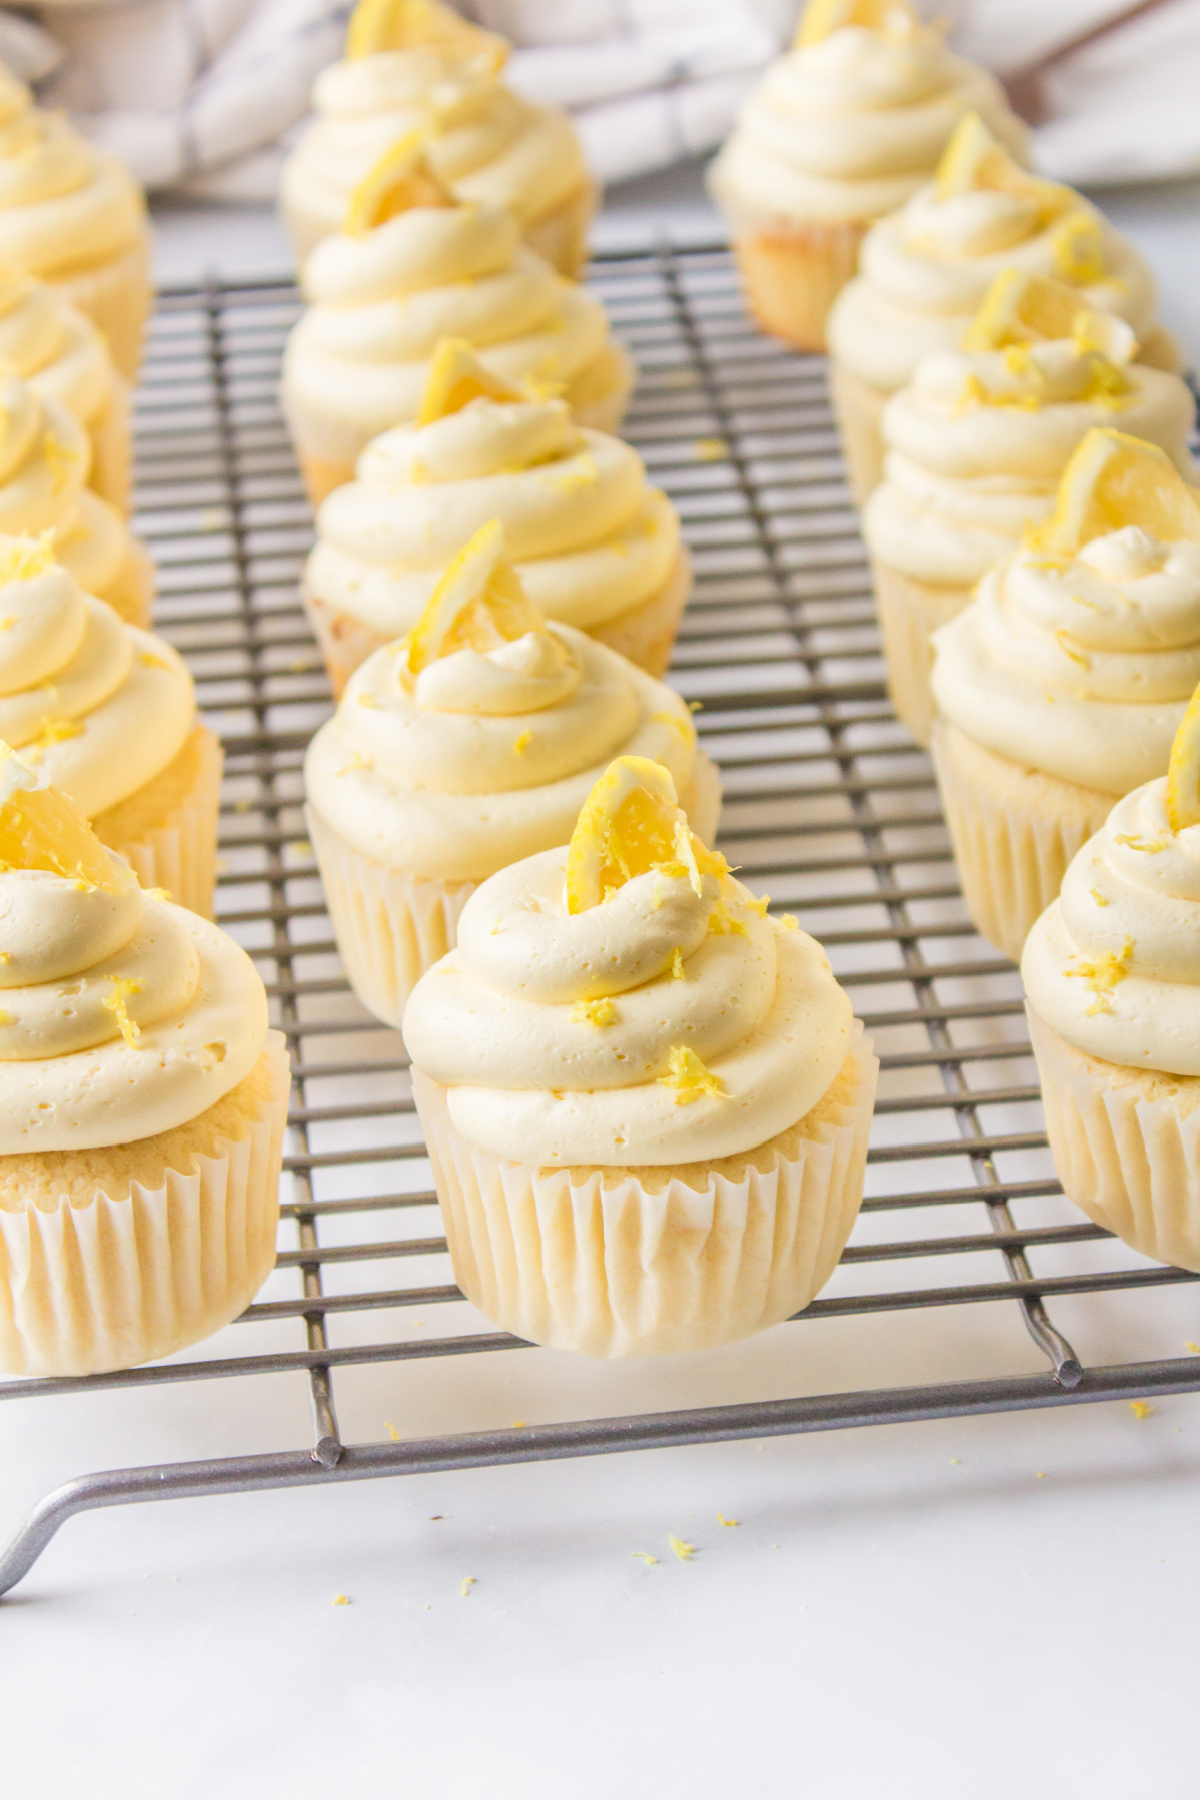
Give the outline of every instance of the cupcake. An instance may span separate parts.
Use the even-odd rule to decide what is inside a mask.
[[[883,448],[881,418],[886,399],[911,381],[922,358],[933,350],[958,349],[993,281],[1010,268],[1070,283],[1093,310],[1112,312],[1129,322],[1141,346],[1140,360],[1177,371],[1179,350],[1157,320],[1155,279],[1137,251],[1083,197],[1070,188],[1036,178],[1020,168],[975,112],[961,121],[932,181],[922,186],[901,210],[871,227],[862,245],[857,276],[840,294],[829,319],[830,385],[856,500],[861,505],[882,477]]]
[[[349,980],[364,1006],[394,1026],[416,977],[452,947],[458,914],[478,883],[508,864],[567,840],[595,780],[615,752],[655,758],[670,771],[698,830],[714,834],[721,800],[715,767],[698,748],[688,706],[676,693],[573,626],[546,620],[529,600],[505,555],[502,529],[494,520],[482,528],[446,570],[415,627],[406,637],[371,655],[350,678],[334,717],[315,736],[304,764],[310,834],[321,869],[331,919]]]
[[[150,241],[142,194],[120,161],[90,145],[60,114],[36,110],[25,85],[0,66],[0,270],[36,276],[90,318],[104,336],[121,376],[133,381],[139,365],[144,324],[150,308]]]
[[[823,350],[827,315],[836,295],[854,274],[860,244],[871,223],[897,210],[928,180],[961,118],[974,110],[1019,157],[1025,153],[1026,133],[991,76],[947,50],[940,26],[922,24],[908,0],[809,0],[792,50],[776,62],[743,107],[737,127],[712,168],[712,194],[728,219],[748,304],[762,327],[802,349]]]
[[[691,583],[690,562],[680,540],[678,515],[664,493],[649,486],[639,454],[618,438],[576,425],[564,400],[534,398],[488,371],[465,342],[444,339],[436,351],[416,421],[377,437],[358,460],[356,479],[327,496],[317,517],[317,544],[306,565],[303,588],[307,610],[337,694],[363,658],[413,627],[447,562],[474,531],[494,517],[500,520],[523,589],[545,617],[578,627],[657,676],[665,670]]]
[[[248,957],[228,936],[198,916],[140,889],[132,870],[102,844],[70,802],[0,746],[0,1368],[10,1374],[75,1376],[122,1368],[167,1355],[212,1333],[241,1313],[274,1264],[281,1150],[290,1077],[284,1039],[269,1030],[264,987]]]
[[[192,680],[177,653],[161,639],[125,624],[109,606],[85,592],[69,569],[54,562],[49,531],[41,539],[0,537],[0,740],[19,751],[23,760],[70,797],[103,843],[130,863],[145,886],[166,889],[176,902],[206,916],[211,910],[222,755],[218,740],[197,718]]]
[[[635,755],[614,761],[590,794],[569,845],[544,851],[491,876],[462,909],[458,946],[417,983],[404,1012],[403,1033],[456,1279],[464,1295],[499,1326],[539,1343],[596,1356],[650,1355],[706,1349],[746,1337],[803,1309],[831,1276],[859,1210],[878,1063],[819,945],[787,919],[774,919],[688,826],[666,769]]]
[[[1116,798],[1166,772],[1174,735],[1200,676],[1200,503],[1162,450],[1109,429],[1090,432],[1067,466],[1054,516],[1027,544],[982,578],[973,603],[934,636],[933,696],[938,710],[932,737],[933,754],[968,910],[982,934],[1016,958],[1034,921],[1057,895],[1069,861],[1106,820]]]
[[[882,423],[888,450],[883,484],[876,488],[864,509],[864,532],[870,550],[891,693],[898,712],[919,742],[928,743],[933,707],[929,681],[932,633],[963,610],[979,578],[1018,546],[1025,530],[1044,521],[1053,511],[1059,482],[1072,455],[1090,430],[1119,423],[1122,432],[1161,446],[1180,471],[1192,472],[1186,444],[1194,413],[1193,399],[1181,377],[1131,362],[1137,342],[1125,321],[1089,309],[1077,290],[1044,277],[1008,271],[994,282],[961,350],[934,351],[922,359],[912,383],[887,402]]]
[[[1060,896],[1034,925],[1027,939],[1021,965],[1054,1165],[1067,1195],[1093,1219],[1144,1254],[1200,1272],[1200,698],[1194,698],[1174,743],[1169,772],[1127,795],[1071,861]]]
[[[588,227],[599,197],[570,118],[558,109],[535,104],[505,88],[501,76],[510,48],[504,39],[479,29],[436,0],[363,0],[351,18],[344,59],[326,69],[316,81],[313,97],[315,119],[283,167],[280,206],[300,257],[341,227],[353,190],[394,142],[416,128],[431,128],[429,164],[459,198],[512,212],[527,244],[567,277],[577,279],[586,258]]]
[[[36,393],[32,385],[10,376],[0,376],[0,514],[0,535],[52,533],[55,556],[87,592],[109,603],[124,619],[139,625],[148,622],[154,590],[154,569],[144,549],[114,507],[86,485],[92,452],[87,432],[63,401]]]
[[[24,380],[39,398],[50,398],[67,407],[85,429],[92,449],[87,484],[122,513],[128,510],[130,482],[130,439],[128,387],[117,373],[101,333],[81,311],[60,299],[49,286],[23,276],[0,277],[0,367]]]
[[[385,156],[356,192],[342,229],[320,242],[305,264],[302,285],[310,305],[290,335],[284,359],[283,401],[313,504],[353,476],[356,459],[373,436],[416,417],[436,344],[447,335],[474,344],[489,371],[510,381],[532,380],[559,388],[581,424],[615,430],[632,387],[632,366],[626,353],[611,341],[605,307],[523,245],[515,218],[498,208],[456,201],[424,165],[420,134],[414,133]]]

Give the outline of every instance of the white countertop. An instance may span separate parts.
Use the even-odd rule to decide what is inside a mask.
[[[369,1800],[412,1794],[503,1800],[765,1800],[796,1794],[821,1800],[1008,1800],[1017,1791],[1093,1800],[1193,1800],[1198,1790],[1194,1693],[1200,1398],[1188,1395],[1140,1417],[1116,1404],[119,1509],[71,1521],[1,1611],[5,1792],[24,1800],[291,1800],[303,1787]],[[518,1406],[529,1421],[777,1394],[835,1391],[880,1377],[902,1384],[1041,1367],[1009,1305],[785,1328],[721,1356],[630,1368],[520,1353],[361,1369],[338,1381],[348,1437],[508,1426]],[[302,1383],[270,1378],[5,1404],[0,1416],[0,1535],[49,1488],[85,1470],[305,1444]],[[1182,1353],[1200,1333],[1200,1287],[1053,1307],[1091,1362]],[[1118,198],[1112,209],[1160,267],[1167,319],[1200,358],[1200,236],[1194,230],[1195,189]],[[192,279],[206,267],[263,275],[286,267],[282,236],[263,214],[193,209],[164,219],[158,258],[164,279]],[[656,229],[662,188],[641,184],[603,232]],[[704,223],[695,186],[668,194],[673,222]],[[697,1544],[689,1563],[671,1555],[669,1531]]]

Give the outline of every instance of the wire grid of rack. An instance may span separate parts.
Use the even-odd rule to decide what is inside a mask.
[[[1049,1168],[1016,971],[968,927],[929,764],[893,717],[883,685],[867,566],[845,487],[821,358],[788,353],[749,325],[723,248],[662,246],[599,258],[590,277],[640,364],[640,386],[624,430],[679,507],[698,573],[671,677],[699,711],[700,740],[722,766],[727,795],[721,844],[744,878],[820,936],[875,1039],[883,1070],[863,1216],[831,1286],[785,1332],[812,1332],[823,1320],[937,1308],[1005,1306],[1020,1316],[1040,1355],[1031,1372],[953,1376],[933,1385],[865,1389],[384,1442],[346,1442],[338,1430],[334,1389],[339,1369],[444,1356],[545,1353],[489,1328],[453,1286],[409,1089],[401,1040],[365,1015],[342,980],[300,811],[302,751],[329,706],[328,688],[296,595],[312,524],[276,401],[281,345],[300,303],[286,283],[179,289],[161,295],[138,405],[138,523],[160,566],[159,626],[190,660],[205,714],[223,733],[228,758],[218,916],[256,956],[295,1064],[279,1270],[232,1331],[247,1342],[235,1356],[200,1348],[162,1364],[88,1379],[4,1382],[0,1397],[215,1379],[288,1371],[310,1388],[313,1441],[296,1449],[87,1474],[46,1496],[0,1560],[0,1593],[23,1575],[63,1521],[78,1511],[120,1503],[1200,1389],[1200,1364],[1192,1357],[1086,1367],[1052,1317],[1054,1300],[1172,1285],[1197,1278],[1134,1256],[1066,1204]],[[967,1255],[980,1276],[950,1285],[921,1284],[920,1264]],[[419,1336],[403,1327],[412,1308],[442,1309],[452,1328]]]

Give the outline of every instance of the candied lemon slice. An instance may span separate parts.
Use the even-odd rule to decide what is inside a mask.
[[[503,529],[496,519],[484,525],[448,565],[415,626],[403,642],[409,671],[414,676],[439,659],[467,647],[485,652],[544,627],[544,617],[528,598],[506,554]]]
[[[800,22],[794,41],[794,48],[804,48],[823,40],[837,30],[851,26],[907,35],[919,22],[915,9],[904,0],[809,0]]]
[[[1076,288],[1052,278],[1011,269],[1002,272],[992,283],[962,343],[970,351],[1000,350],[1011,346],[1071,339],[1082,349],[1097,352],[1115,364],[1129,362],[1137,346],[1132,330],[1124,321],[1089,307]]]
[[[1176,832],[1200,823],[1200,686],[1193,695],[1174,738],[1169,764],[1166,795],[1166,810],[1172,831]]]
[[[430,170],[424,156],[425,133],[419,128],[408,133],[389,148],[352,192],[344,220],[344,231],[351,235],[364,235],[391,219],[415,207],[449,207],[455,204],[454,197]]]
[[[344,54],[349,61],[383,53],[431,46],[471,55],[486,50],[497,69],[503,64],[509,48],[503,39],[477,28],[439,0],[360,0],[349,20]]]
[[[1076,199],[1070,189],[1038,178],[1019,165],[1007,149],[992,133],[977,112],[969,112],[961,119],[940,159],[935,176],[937,196],[943,199],[959,194],[980,191],[1004,193],[1028,199],[1035,205],[1041,218],[1047,222],[1076,205]]]
[[[1060,481],[1055,509],[1051,517],[1026,535],[1028,547],[1051,554],[1073,556],[1093,539],[1135,524],[1163,542],[1200,541],[1200,496],[1186,484],[1166,453],[1158,446],[1110,428],[1092,428],[1074,452]]]
[[[728,866],[721,854],[708,850],[689,828],[669,771],[655,760],[637,755],[617,758],[596,782],[581,811],[571,841],[567,863],[566,892],[569,912],[578,913],[597,905],[631,879],[654,870],[688,877],[698,893],[703,873],[726,874]]]
[[[442,338],[438,343],[431,361],[416,420],[417,426],[424,426],[457,412],[477,398],[484,397],[501,403],[518,401],[526,397],[515,385],[494,374],[482,363],[471,345],[464,339]]]
[[[0,741],[0,866],[9,869],[46,871],[114,892],[120,885],[119,867],[73,803],[55,788],[39,785],[37,777]]]

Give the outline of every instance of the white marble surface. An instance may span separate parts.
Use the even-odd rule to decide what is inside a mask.
[[[1194,1682],[1200,1399],[1190,1395],[1140,1418],[1120,1404],[127,1509],[74,1520],[1,1611],[5,1791],[17,1800],[289,1800],[303,1788],[375,1800],[411,1793],[451,1800],[676,1800],[883,1800],[1006,1800],[1017,1791],[1091,1800],[1195,1800]],[[510,1354],[353,1371],[338,1379],[344,1430],[358,1438],[476,1428],[777,1393],[830,1391],[881,1378],[902,1384],[1040,1366],[1009,1305],[790,1328],[719,1356],[637,1368]],[[308,1431],[302,1381],[275,1377],[6,1405],[0,1413],[0,1532],[54,1484],[88,1469],[302,1444]],[[1054,1306],[1091,1361],[1183,1353],[1200,1335],[1200,1287]],[[193,215],[165,220],[158,253],[165,278],[192,278],[207,266],[260,275],[284,267],[282,242],[260,217]],[[1120,203],[1163,271],[1168,316],[1200,356],[1193,199],[1174,194]],[[609,229],[655,229],[654,195]],[[699,1547],[686,1564],[668,1550],[672,1530]],[[235,1327],[209,1347],[217,1355],[242,1347]],[[968,1273],[948,1260],[930,1280]]]

